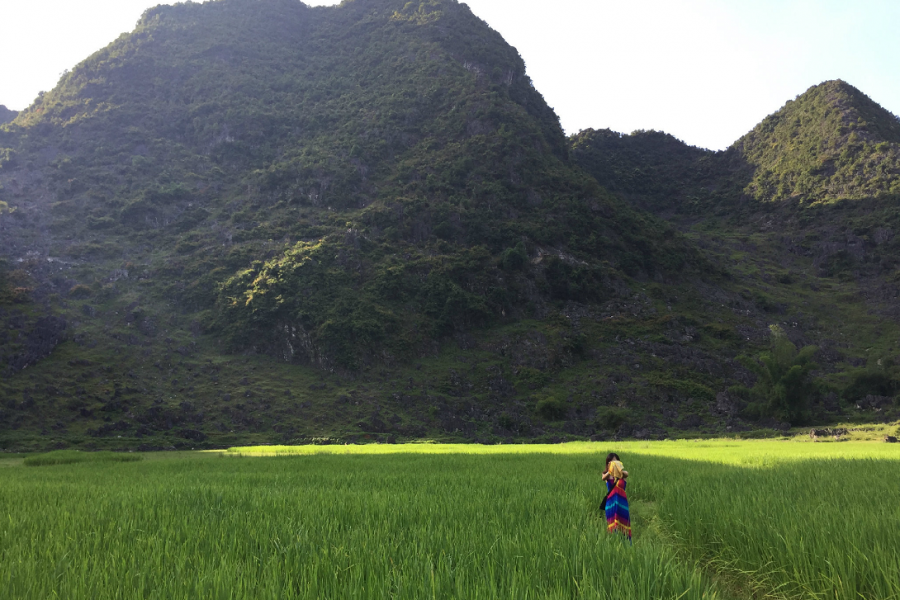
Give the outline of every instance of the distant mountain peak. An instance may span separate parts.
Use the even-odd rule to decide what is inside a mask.
[[[900,174],[900,120],[853,86],[841,80],[831,80],[812,87],[761,122],[757,127],[737,141],[730,149],[743,157],[756,171],[745,192],[761,201],[790,199],[811,202],[879,195],[885,193],[900,191],[896,175]]]
[[[821,93],[824,97],[824,101],[833,108],[840,111],[846,123],[858,131],[868,133],[881,141],[900,143],[900,119],[879,105],[858,89],[843,80],[831,80],[813,87],[798,99],[810,95],[813,90]]]

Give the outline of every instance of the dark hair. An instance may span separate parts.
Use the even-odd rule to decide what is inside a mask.
[[[609,463],[614,460],[620,461],[621,460],[619,456],[615,453],[609,453],[606,458],[606,463],[607,469],[609,464]]]

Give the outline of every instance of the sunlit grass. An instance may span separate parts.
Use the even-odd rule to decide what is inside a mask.
[[[572,442],[560,444],[501,444],[493,445],[428,443],[400,444],[269,446],[236,447],[221,451],[208,451],[229,456],[262,457],[328,454],[335,455],[445,454],[551,454],[558,455],[581,454],[601,454],[613,445],[618,452],[658,456],[742,466],[764,466],[771,463],[813,459],[851,458],[858,457],[900,460],[900,444],[888,444],[872,441],[824,442],[799,442],[792,440],[745,440],[721,439],[717,440],[676,440],[656,442]]]
[[[221,460],[195,453],[183,458],[114,465],[81,464],[41,469],[5,468],[0,489],[0,564],[0,598],[545,598],[722,598],[714,583],[688,563],[683,563],[645,526],[632,548],[605,533],[605,522],[596,509],[601,495],[595,458],[542,455],[481,455],[317,456],[301,459]]]
[[[900,597],[900,491],[898,445],[856,442],[804,443],[782,441],[684,440],[668,442],[590,443],[488,446],[431,444],[241,448],[219,453],[162,453],[134,463],[80,463],[32,469],[13,464],[0,473],[0,598],[641,598],[743,598],[752,589],[769,598],[894,599]],[[608,534],[597,507],[605,488],[599,478],[607,451],[618,451],[631,474],[629,489],[635,535],[633,547]]]

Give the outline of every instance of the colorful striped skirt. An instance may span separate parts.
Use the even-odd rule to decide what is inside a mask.
[[[622,533],[628,540],[632,539],[628,501],[625,489],[627,484],[623,478],[614,483],[607,481],[607,485],[608,491],[605,510],[607,522],[607,528],[610,533]]]

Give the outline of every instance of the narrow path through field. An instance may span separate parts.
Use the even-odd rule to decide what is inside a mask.
[[[647,500],[635,499],[631,501],[634,530],[634,542],[639,544],[643,541],[654,541],[664,545],[690,568],[700,571],[714,582],[729,600],[758,600],[762,598],[769,600],[775,600],[781,597],[772,590],[767,590],[745,574],[717,569],[713,562],[705,561],[697,562],[691,559],[683,544],[679,542],[677,535],[664,521],[660,516],[658,502]]]

